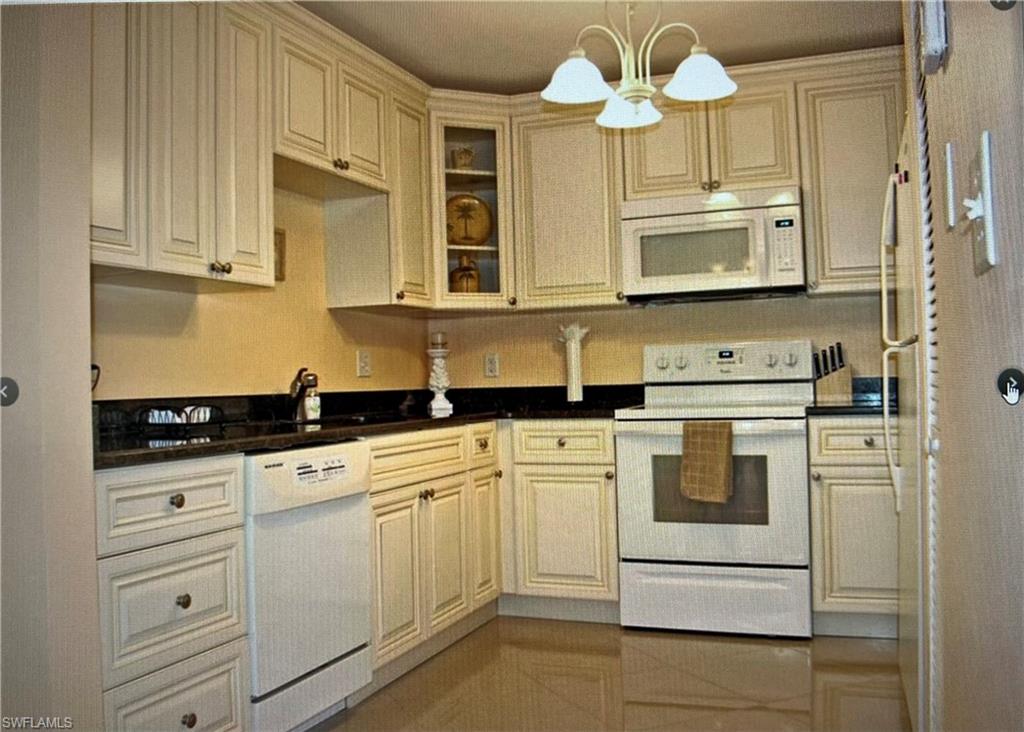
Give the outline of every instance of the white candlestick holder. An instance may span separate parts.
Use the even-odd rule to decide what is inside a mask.
[[[429,406],[429,413],[432,418],[442,418],[451,416],[453,412],[453,406],[445,396],[445,392],[451,385],[447,367],[447,359],[450,351],[446,348],[430,348],[426,351],[431,359],[431,366],[429,382],[429,388],[434,393],[434,397]]]

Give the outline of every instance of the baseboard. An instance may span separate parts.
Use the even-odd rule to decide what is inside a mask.
[[[886,639],[895,639],[898,634],[898,617],[894,615],[818,612],[812,614],[812,631],[814,636],[837,636]]]
[[[493,601],[474,611],[469,615],[447,627],[412,649],[375,670],[370,684],[360,689],[346,699],[346,708],[351,708],[384,687],[450,646],[497,616],[497,601]]]
[[[498,615],[599,623],[618,625],[620,621],[619,605],[617,601],[582,600],[503,594],[498,599]]]

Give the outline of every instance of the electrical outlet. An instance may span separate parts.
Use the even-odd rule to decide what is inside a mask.
[[[499,355],[496,353],[489,353],[485,355],[484,364],[484,376],[490,378],[498,378],[500,371]]]
[[[372,365],[370,352],[365,350],[357,350],[356,354],[357,358],[357,377],[364,378],[372,376]]]

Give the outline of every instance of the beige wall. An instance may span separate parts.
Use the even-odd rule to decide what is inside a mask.
[[[856,376],[879,374],[878,297],[855,296],[838,298],[807,299],[803,297],[725,302],[702,302],[638,310],[573,312],[553,314],[514,314],[484,318],[456,318],[431,321],[431,330],[445,330],[453,353],[450,359],[452,382],[457,386],[551,385],[565,383],[564,346],[556,341],[559,325],[576,321],[591,329],[583,344],[583,375],[585,384],[639,383],[642,379],[641,362],[642,346],[647,343],[681,343],[706,340],[730,341],[769,338],[810,338],[818,347],[841,339]],[[501,373],[499,378],[483,377],[485,353],[499,353]]]
[[[103,368],[101,383],[93,396],[99,399],[285,392],[298,367],[306,366],[319,374],[321,387],[325,391],[370,390],[425,387],[427,378],[425,325],[423,320],[350,311],[329,312],[325,306],[322,206],[317,200],[279,189],[275,191],[275,225],[287,232],[286,280],[272,289],[241,287],[222,292],[177,292],[112,284],[125,277],[114,277],[93,285],[93,360]],[[370,378],[356,378],[356,347],[371,351],[373,374]]]

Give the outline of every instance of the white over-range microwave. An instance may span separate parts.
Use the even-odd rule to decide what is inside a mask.
[[[799,187],[777,187],[625,202],[622,207],[623,291],[628,298],[638,300],[672,297],[722,296],[729,293],[744,294],[801,291],[805,289],[804,255]]]

